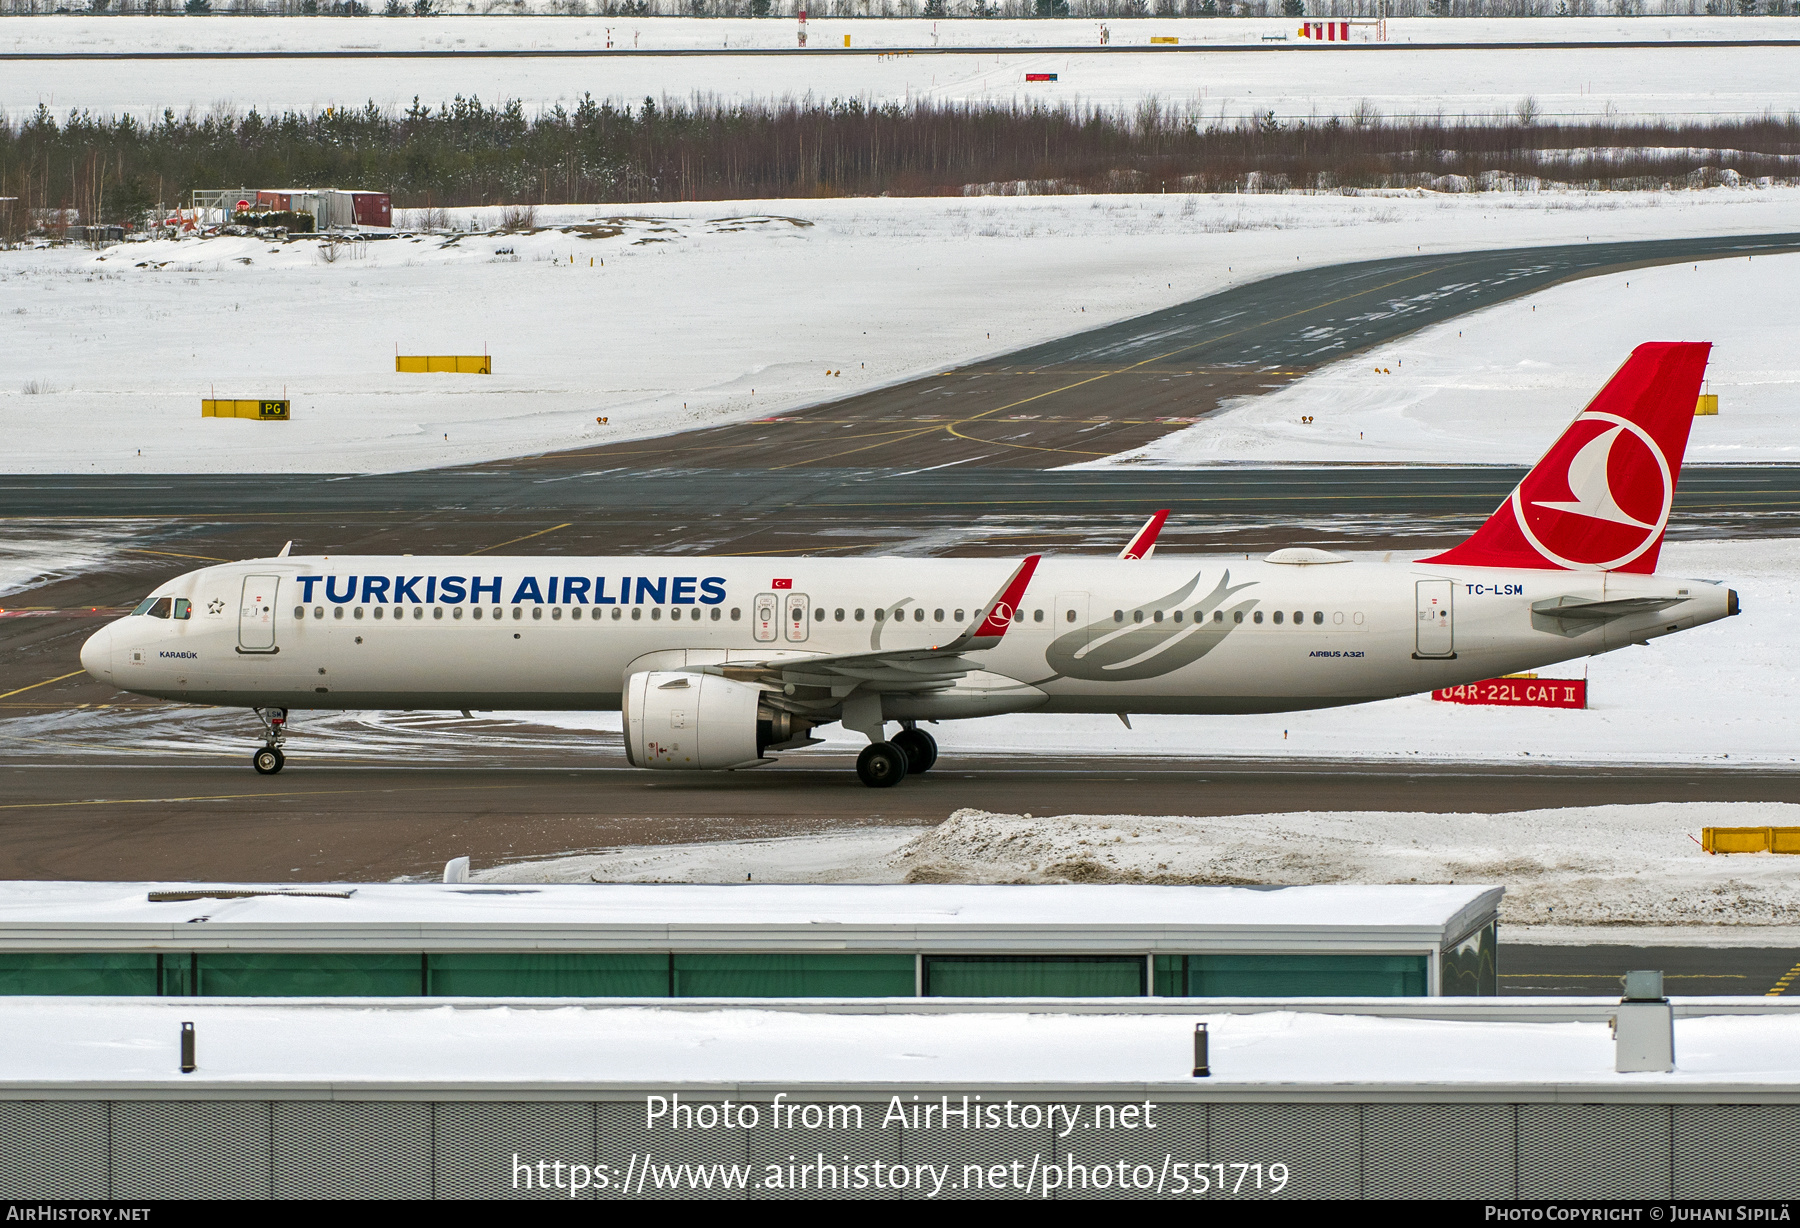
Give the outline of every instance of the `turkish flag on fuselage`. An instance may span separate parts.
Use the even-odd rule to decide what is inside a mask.
[[[1476,533],[1458,546],[1421,562],[1517,568],[1654,573],[1711,344],[1666,342],[1642,344]]]

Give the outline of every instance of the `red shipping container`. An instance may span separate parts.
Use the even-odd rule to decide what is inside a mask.
[[[1027,82],[1054,82],[1058,80],[1058,75],[1054,73],[1041,72],[1035,73],[1029,72],[1024,75]]]
[[[1521,706],[1586,709],[1586,679],[1540,679],[1503,677],[1432,691],[1432,698],[1437,701],[1477,705]]]
[[[391,201],[390,195],[386,193],[364,192],[352,192],[354,224],[360,226],[371,226],[388,227],[392,226]]]
[[[286,192],[259,190],[256,194],[256,203],[259,209],[280,212],[287,212],[291,207],[291,194]]]

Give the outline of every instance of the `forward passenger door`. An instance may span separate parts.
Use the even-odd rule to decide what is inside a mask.
[[[275,640],[275,608],[279,578],[275,576],[254,575],[245,577],[242,584],[239,625],[239,652],[268,654],[278,651]]]

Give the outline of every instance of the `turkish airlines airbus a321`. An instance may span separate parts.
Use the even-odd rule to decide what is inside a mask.
[[[857,768],[866,785],[889,786],[934,764],[936,743],[918,723],[1025,712],[1228,714],[1320,708],[1403,696],[1617,649],[1738,613],[1738,594],[1715,581],[1658,576],[1655,568],[1710,346],[1702,343],[1642,344],[1474,536],[1444,553],[1410,563],[1378,564],[1309,548],[1281,549],[1261,560],[1149,557],[1136,540],[1120,559],[791,559],[283,556],[208,567],[177,577],[85,643],[80,660],[89,673],[130,692],[169,700],[252,708],[265,728],[256,770],[279,772],[290,709],[622,710],[627,754],[634,766],[663,770],[732,770],[772,762],[771,753],[817,743],[814,728],[833,721],[868,738]]]

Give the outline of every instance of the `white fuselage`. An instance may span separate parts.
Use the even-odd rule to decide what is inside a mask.
[[[1014,564],[1004,559],[738,559],[358,556],[271,558],[210,567],[182,575],[155,590],[189,617],[127,616],[97,633],[81,653],[87,670],[127,691],[176,701],[288,709],[618,709],[627,677],[643,671],[941,646],[975,624]],[[1735,611],[1735,595],[1715,582],[1602,572],[1446,568],[1422,563],[1353,561],[1296,565],[1232,558],[1172,557],[1135,561],[1054,556],[1041,561],[999,646],[973,654],[981,670],[933,692],[877,685],[884,719],[948,719],[1006,712],[1239,713],[1344,705],[1426,691],[1586,656],[1713,621]],[[1544,605],[1636,601],[1638,608],[1570,621],[1541,613]]]

